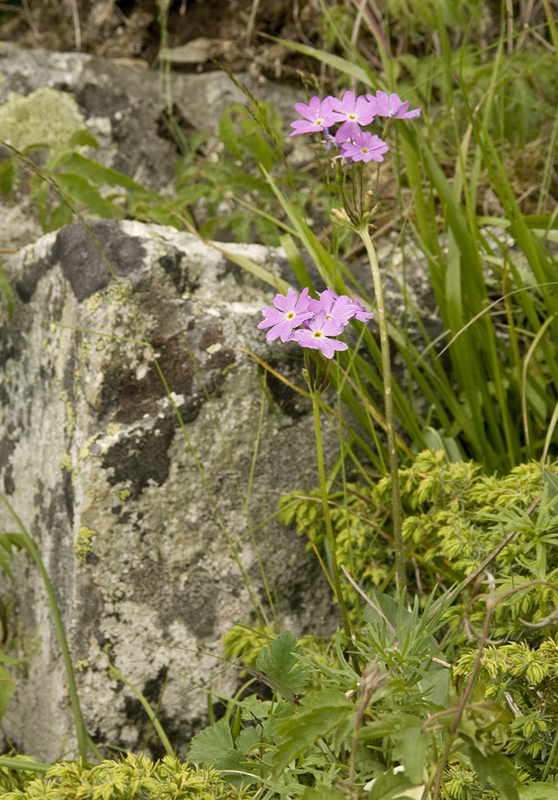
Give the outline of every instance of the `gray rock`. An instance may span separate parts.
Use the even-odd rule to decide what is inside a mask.
[[[294,533],[281,529],[273,517],[279,492],[316,484],[313,424],[304,399],[271,385],[273,408],[264,395],[261,370],[247,350],[265,358],[271,353],[263,332],[256,330],[260,310],[276,292],[194,237],[169,228],[130,222],[99,221],[91,225],[114,276],[85,228],[77,222],[43,238],[10,257],[5,265],[17,293],[16,314],[0,330],[2,372],[0,423],[0,486],[38,546],[53,585],[66,630],[87,728],[100,744],[141,750],[150,724],[134,693],[110,676],[111,663],[159,709],[159,718],[175,746],[181,749],[205,721],[208,689],[224,692],[235,687],[234,671],[222,671],[222,638],[234,623],[254,624],[259,603],[269,613],[259,559],[276,595],[281,626],[300,632],[328,632],[338,620],[319,569]],[[4,730],[12,744],[46,761],[76,752],[64,670],[44,587],[27,554],[19,551],[12,556],[13,583],[0,571],[0,594],[8,615],[8,638],[3,648],[23,661]],[[257,245],[225,247],[279,273],[285,268],[281,253]],[[335,454],[336,432],[325,424],[328,460]],[[14,521],[2,506],[0,531],[15,530]],[[293,380],[301,381],[298,363],[289,368]],[[296,344],[283,353],[299,357]],[[160,754],[155,736],[150,753]]]
[[[52,141],[53,128],[60,134],[60,108],[70,118],[63,129],[72,129],[77,112],[72,108],[76,103],[85,125],[97,140],[100,147],[86,154],[104,166],[123,173],[147,188],[156,190],[166,196],[172,195],[175,165],[180,153],[163,120],[163,112],[171,105],[184,130],[217,131],[220,116],[225,108],[237,102],[247,103],[247,99],[241,89],[222,71],[196,75],[170,74],[167,79],[158,71],[79,53],[54,53],[38,50],[25,50],[8,43],[0,43],[0,139],[4,136],[13,137],[13,119],[31,95],[39,90],[41,112],[46,118],[42,125],[33,116],[26,127],[23,119],[17,144],[39,141]],[[32,206],[21,191],[8,202],[1,199],[3,217],[8,214],[8,224],[1,225],[0,248],[8,248],[34,242],[40,233]],[[246,75],[237,77],[258,99],[273,103],[288,124],[294,103],[301,99],[300,91]],[[53,100],[52,113],[44,112],[47,98]],[[308,147],[299,142],[295,146],[308,153]]]

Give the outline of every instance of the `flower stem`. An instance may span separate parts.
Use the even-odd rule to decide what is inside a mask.
[[[316,442],[316,448],[322,505],[331,560],[331,564],[335,591],[348,644],[353,644],[353,635],[341,587],[339,566],[337,559],[335,538],[332,525],[328,501],[321,432],[320,413],[320,391],[316,391],[310,385],[310,391],[312,399]]]
[[[394,417],[392,387],[392,377],[387,322],[380,271],[374,246],[369,231],[369,221],[366,215],[356,230],[366,249],[370,264],[377,306],[377,320],[380,334],[380,338],[384,392],[385,413],[390,473],[391,479],[392,513],[395,556],[395,566],[396,588],[398,595],[404,593],[406,585],[405,556],[405,550],[402,535],[402,510],[400,493]]]

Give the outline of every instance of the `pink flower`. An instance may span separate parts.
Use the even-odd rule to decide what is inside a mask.
[[[336,141],[341,143],[359,134],[362,131],[360,127],[368,124],[373,120],[375,112],[375,107],[373,103],[369,102],[365,96],[355,97],[354,93],[350,91],[346,91],[342,100],[336,98],[332,98],[331,107],[335,121],[339,121],[343,123],[335,135]]]
[[[319,300],[310,300],[309,309],[317,314],[322,310],[326,312],[327,318],[331,318],[344,327],[353,317],[362,321],[367,321],[373,317],[372,312],[367,312],[365,308],[357,301],[352,300],[349,296],[345,295],[338,296],[329,286],[325,291],[320,294]]]
[[[383,154],[389,150],[387,143],[381,139],[375,134],[373,135],[368,132],[361,132],[360,136],[353,137],[353,141],[345,142],[341,145],[341,155],[345,158],[356,162],[360,161],[367,162],[372,161],[383,162]]]
[[[403,102],[397,94],[393,93],[388,96],[386,92],[378,91],[375,96],[370,94],[365,96],[370,103],[375,103],[376,108],[375,113],[381,117],[398,118],[418,118],[421,114],[421,109],[416,109],[408,111],[409,105],[409,101]]]
[[[308,104],[300,103],[295,104],[295,109],[305,120],[297,120],[291,123],[291,127],[296,128],[288,135],[292,136],[303,133],[307,133],[327,130],[328,127],[336,122],[336,117],[331,114],[331,105],[334,98],[328,96],[322,101],[316,96],[311,98]]]
[[[328,338],[332,336],[338,336],[342,331],[343,326],[338,323],[332,318],[328,318],[325,311],[322,310],[311,319],[307,321],[308,328],[293,331],[292,335],[292,339],[297,341],[303,347],[314,349],[319,349],[326,358],[331,359],[336,351],[344,350],[348,349],[347,344],[336,339]]]
[[[310,299],[308,295],[309,289],[305,287],[299,295],[294,289],[289,288],[287,295],[277,294],[273,301],[274,305],[263,308],[262,313],[265,319],[258,324],[259,329],[271,328],[267,333],[267,340],[272,341],[280,336],[282,343],[290,339],[293,329],[309,318],[313,316],[313,312],[309,309]]]

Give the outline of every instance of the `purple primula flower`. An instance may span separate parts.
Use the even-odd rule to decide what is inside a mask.
[[[316,96],[311,98],[308,104],[300,103],[295,103],[295,109],[305,120],[297,120],[291,123],[291,127],[296,128],[288,135],[292,136],[303,133],[310,133],[325,130],[337,121],[337,117],[331,114],[331,106],[334,98],[330,96],[322,101]]]
[[[368,132],[361,132],[361,135],[353,138],[352,142],[344,142],[341,146],[341,155],[346,158],[356,162],[360,161],[367,162],[371,161],[380,162],[384,161],[383,154],[389,150],[388,144],[375,134],[373,135]]]
[[[332,146],[337,147],[337,142],[334,136],[333,136],[325,129],[324,135],[324,139],[320,140],[322,145],[323,143],[326,154],[330,152]]]
[[[360,127],[369,124],[373,119],[375,112],[373,104],[368,101],[365,96],[355,97],[354,93],[350,91],[346,91],[342,100],[336,98],[332,98],[331,105],[332,113],[335,120],[343,123],[335,135],[337,143],[342,143],[350,138],[358,135],[361,131]]]
[[[332,318],[328,318],[325,311],[322,310],[313,317],[313,319],[307,321],[308,328],[293,331],[292,335],[292,339],[297,341],[303,347],[314,349],[319,349],[326,358],[331,359],[336,351],[344,350],[348,349],[347,344],[336,339],[328,338],[339,335],[342,331],[342,326]]]
[[[325,291],[321,293],[319,300],[311,300],[309,307],[316,314],[323,310],[326,312],[326,317],[331,318],[344,327],[354,315],[353,302],[347,295],[338,296],[329,286]]]
[[[327,318],[332,318],[342,326],[346,326],[351,319],[355,318],[361,321],[367,321],[373,317],[373,314],[369,312],[358,302],[345,295],[338,296],[329,286],[325,291],[321,293],[319,300],[310,300],[309,309],[317,313],[321,310],[325,310]]]
[[[295,289],[289,288],[287,295],[277,294],[273,301],[274,305],[263,308],[262,313],[265,319],[257,325],[258,329],[272,328],[267,333],[267,340],[272,341],[280,336],[282,342],[288,341],[294,328],[313,316],[313,312],[309,309],[310,299],[308,295],[308,288],[304,288],[299,297]]]
[[[375,96],[371,95],[366,95],[368,102],[376,104],[376,114],[382,117],[397,118],[418,118],[421,114],[421,109],[416,109],[408,111],[409,105],[409,101],[402,101],[397,94],[393,93],[388,96],[386,92],[378,91]]]
[[[356,310],[354,316],[355,319],[362,322],[366,322],[373,318],[373,313],[367,311],[365,307],[360,303],[358,301],[354,301],[354,306],[355,304]]]

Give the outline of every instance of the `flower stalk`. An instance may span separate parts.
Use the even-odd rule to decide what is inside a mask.
[[[393,406],[392,377],[387,322],[381,276],[375,248],[369,232],[369,215],[364,215],[359,225],[355,229],[366,249],[370,264],[377,308],[377,321],[380,334],[386,428],[391,485],[393,534],[394,538],[396,590],[398,595],[404,593],[406,586],[405,549],[402,534],[402,511],[398,469],[399,465],[396,445],[395,422]]]

